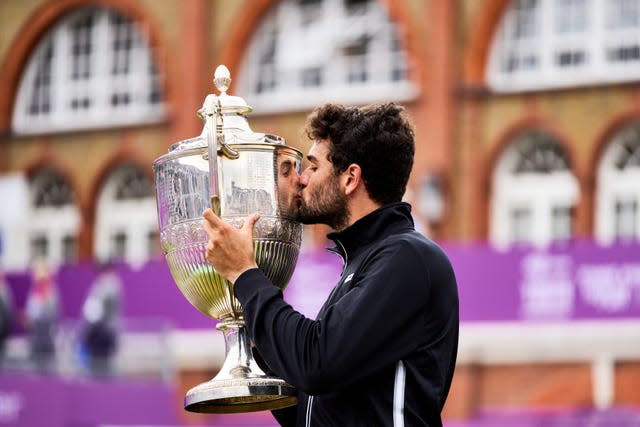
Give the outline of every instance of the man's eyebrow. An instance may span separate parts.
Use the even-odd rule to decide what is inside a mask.
[[[310,154],[311,155],[307,155],[307,159],[312,162],[317,162],[318,160],[315,156]]]

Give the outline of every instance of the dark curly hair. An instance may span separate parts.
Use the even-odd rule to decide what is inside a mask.
[[[363,107],[347,107],[335,104],[326,104],[315,109],[307,120],[305,132],[311,140],[329,140],[329,159],[333,164],[334,172],[338,174],[344,171],[349,165],[354,163],[360,166],[365,187],[372,200],[383,205],[402,200],[413,164],[415,148],[413,128],[404,113],[404,108],[391,102]]]

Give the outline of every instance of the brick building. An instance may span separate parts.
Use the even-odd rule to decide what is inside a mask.
[[[242,0],[163,0],[11,0],[0,3],[0,189],[11,206],[0,208],[3,268],[10,270],[26,270],[34,257],[45,256],[55,265],[116,257],[137,266],[160,256],[150,164],[175,142],[199,134],[203,126],[194,113],[212,90],[211,75],[217,64],[226,64],[235,79],[229,92],[243,97],[255,110],[249,118],[253,130],[277,134],[304,152],[309,144],[299,132],[311,108],[326,101],[360,104],[390,100],[404,104],[416,124],[416,160],[407,195],[420,227],[436,240],[453,245],[487,244],[499,252],[539,250],[562,245],[572,255],[572,241],[587,241],[603,247],[622,244],[635,269],[640,254],[640,1],[464,0]],[[638,308],[630,318],[607,318],[575,323],[463,322],[460,362],[445,417],[465,419],[488,407],[518,407],[640,405],[640,360]],[[324,245],[324,228],[308,228],[304,243],[308,250]],[[192,384],[203,372],[180,365],[182,384]],[[636,300],[640,300],[640,276],[629,280]]]

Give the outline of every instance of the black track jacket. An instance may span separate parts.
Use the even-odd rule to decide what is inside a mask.
[[[421,426],[438,427],[442,425],[440,414],[451,384],[457,353],[459,322],[457,285],[451,264],[442,249],[414,229],[410,205],[401,202],[387,205],[362,218],[345,230],[328,236],[337,244],[334,250],[344,259],[344,268],[338,283],[314,320],[308,319],[285,302],[281,292],[256,268],[243,273],[235,282],[235,293],[243,307],[246,327],[261,357],[271,371],[298,389],[299,405],[273,412],[281,425],[310,426]]]

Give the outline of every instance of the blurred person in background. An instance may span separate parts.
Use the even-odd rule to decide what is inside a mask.
[[[415,230],[410,205],[401,201],[412,169],[415,146],[413,129],[400,106],[389,103],[360,108],[328,104],[315,110],[308,119],[306,131],[313,143],[307,157],[310,164],[298,178],[293,211],[297,220],[305,224],[325,224],[335,229],[328,236],[337,246],[331,250],[342,256],[344,267],[339,281],[314,320],[306,318],[286,303],[280,290],[270,282],[258,268],[254,257],[252,232],[259,215],[250,215],[239,230],[220,219],[209,209],[205,211],[203,224],[209,236],[206,257],[219,273],[234,284],[234,293],[241,303],[247,328],[262,366],[298,389],[298,405],[273,412],[279,423],[286,426],[317,425],[379,426],[383,425],[442,426],[441,414],[451,383],[457,355],[459,321],[457,286],[453,269],[445,253],[434,243]]]
[[[14,310],[12,293],[5,279],[4,272],[0,266],[0,367],[2,367],[5,362],[6,344],[13,328],[13,322]]]
[[[60,313],[58,292],[49,265],[44,259],[37,259],[33,265],[32,271],[33,277],[33,284],[27,296],[25,318],[31,360],[37,370],[53,370],[55,366],[55,340]]]
[[[80,336],[80,354],[85,366],[92,374],[100,376],[110,375],[114,374],[113,360],[118,348],[118,337],[120,326],[121,284],[120,278],[114,270],[111,261],[101,264],[99,274],[91,287],[83,306],[83,321]]]

